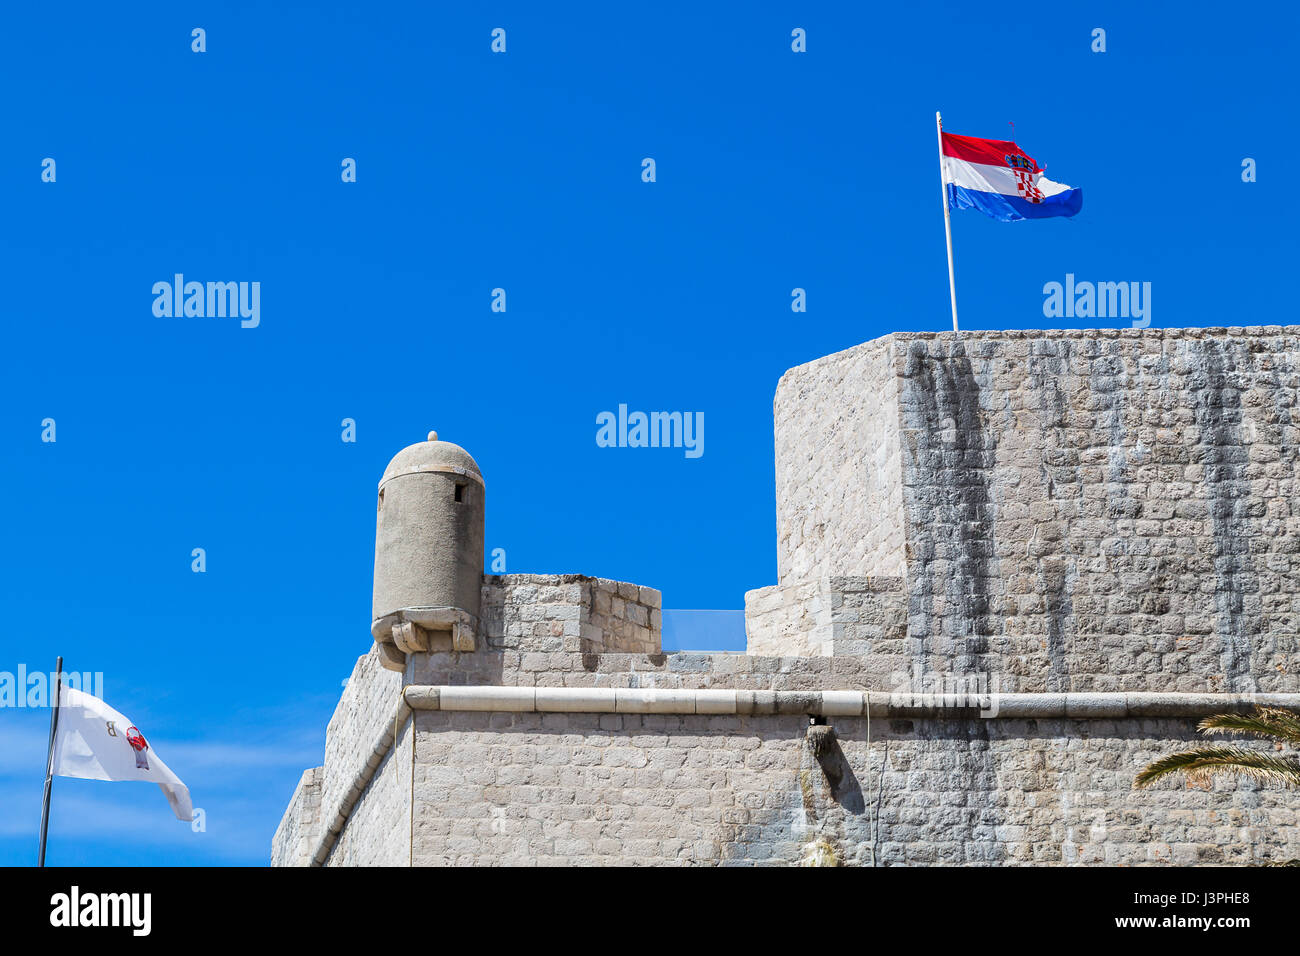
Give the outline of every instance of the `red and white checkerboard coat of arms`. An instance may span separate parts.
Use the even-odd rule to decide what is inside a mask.
[[[1036,186],[1036,176],[1039,172],[1034,162],[1026,157],[1017,155],[1006,154],[1004,158],[1008,163],[1016,179],[1018,192],[1021,197],[1032,203],[1041,203],[1044,199],[1043,192]]]

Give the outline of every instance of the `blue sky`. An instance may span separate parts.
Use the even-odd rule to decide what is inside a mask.
[[[1291,282],[1297,250],[1285,169],[1300,147],[1292,120],[1297,18],[1292,5],[1158,5],[780,4],[530,5],[202,4],[14,6],[0,39],[7,123],[0,163],[7,318],[0,355],[1,671],[49,669],[60,653],[71,669],[104,672],[106,699],[137,722],[207,813],[206,833],[174,821],[160,793],[139,785],[56,779],[50,864],[265,864],[271,835],[301,770],[321,762],[325,724],[356,657],[368,649],[375,485],[389,457],[433,428],[472,451],[488,480],[487,548],[505,548],[508,571],[593,573],[659,587],[669,609],[741,609],[744,591],[776,582],[771,397],[786,368],[893,331],[949,327],[934,110],[959,134],[1015,138],[1056,180],[1085,189],[1077,219],[1006,224],[955,213],[953,238],[964,328],[1042,328],[1046,281],[1151,281],[1153,326],[1295,322]],[[34,861],[48,712],[0,709],[0,864]],[[260,281],[261,325],[243,330],[236,319],[155,318],[151,286],[179,272],[199,281]],[[618,408],[704,412],[706,451],[597,448],[595,416]],[[733,624],[677,632],[679,647],[737,647]],[[357,160],[357,183],[340,182],[343,157]],[[494,27],[507,30],[507,53],[489,51]],[[790,51],[793,28],[807,30],[807,53]],[[1257,160],[1258,182],[1241,182],[1243,158]],[[793,288],[806,289],[807,313],[790,311]],[[206,29],[207,52],[191,52],[192,28]],[[506,289],[507,312],[490,311],[492,289]],[[41,182],[43,158],[56,159],[57,182]],[[655,159],[657,182],[641,182],[642,158]],[[357,442],[341,442],[342,419],[356,420]],[[207,572],[190,571],[195,547],[206,549]],[[1095,27],[1106,29],[1106,53],[1090,51]],[[56,420],[57,442],[40,441],[44,418]]]

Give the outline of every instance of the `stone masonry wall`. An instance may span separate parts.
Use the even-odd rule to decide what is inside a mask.
[[[373,645],[367,653],[359,657],[326,730],[324,765],[305,772],[274,835],[272,853],[273,865],[308,865],[324,832],[332,823],[341,799],[350,789],[357,772],[368,760],[376,738],[391,718],[403,681],[403,675],[382,668]],[[403,853],[408,843],[409,825],[403,833]]]
[[[653,654],[586,654],[559,652],[548,653],[507,651],[495,654],[422,653],[413,655],[407,675],[408,683],[432,685],[490,684],[504,686],[597,687],[684,689],[726,688],[752,690],[813,690],[831,687],[854,690],[889,690],[891,675],[880,672],[881,658],[769,657],[729,652]],[[884,663],[896,664],[892,657]]]
[[[823,582],[819,580],[807,580],[789,584],[778,584],[745,593],[745,624],[747,653],[757,655],[821,656],[830,638],[829,613],[829,593],[823,598]]]
[[[791,863],[830,848],[840,862],[894,864],[977,862],[1104,863],[1233,862],[1300,857],[1300,832],[1293,793],[1224,780],[1205,791],[1174,780],[1151,791],[1132,791],[1132,777],[1148,760],[1197,740],[1192,719],[1093,720],[877,719],[868,724],[862,718],[831,718],[843,762],[818,763],[804,742],[807,717],[415,712],[414,777],[408,723],[347,822],[327,865],[478,863]],[[898,676],[886,670],[897,655],[774,658],[737,654],[592,654],[482,652],[412,654],[408,683],[494,683],[525,686],[787,689],[888,689]],[[879,836],[871,829],[877,800],[881,808]]]
[[[308,866],[315,849],[313,838],[319,831],[322,768],[317,767],[304,771],[272,840],[272,866]]]
[[[683,688],[688,689],[804,690],[835,689],[892,692],[939,692],[949,677],[958,688],[976,686],[943,669],[915,670],[913,658],[904,652],[904,639],[897,631],[870,638],[872,650],[859,656],[767,656],[727,652],[655,654],[650,655],[511,652],[492,654],[416,654],[408,671],[409,683],[440,685],[488,684],[506,686]],[[1154,692],[1223,693],[1222,681],[1213,674],[1183,673],[1167,675],[1156,672],[1125,673],[1106,669],[1105,662],[1096,673],[1077,675],[1075,692]],[[997,693],[1036,692],[1042,688],[1024,687],[1011,666],[1005,671],[980,672],[979,689]],[[1294,683],[1277,681],[1281,685],[1271,692],[1297,692]],[[870,625],[857,633],[865,636],[875,629]],[[1117,661],[1125,661],[1127,652],[1121,649]],[[1021,666],[1018,658],[1009,658],[1012,665]]]
[[[1148,760],[1196,737],[1190,721],[874,721],[868,749],[864,719],[835,719],[837,746],[819,762],[805,742],[806,718],[418,712],[414,864],[795,864],[819,848],[842,864],[937,864],[1120,863],[1130,864],[1252,862],[1300,857],[1297,811],[1286,793],[1243,781],[1220,780],[1210,791],[1171,782],[1148,791],[1132,791],[1132,777]],[[880,832],[872,825],[879,802]]]
[[[360,768],[369,760],[377,735],[386,731],[403,684],[436,678],[439,683],[496,684],[513,681],[506,667],[533,666],[554,657],[580,667],[580,661],[603,652],[659,653],[661,628],[660,592],[628,583],[577,575],[501,575],[484,577],[481,649],[471,653],[449,652],[411,655],[405,675],[382,668],[374,648],[359,658],[327,728],[324,766],[305,773],[273,838],[273,859],[280,865],[306,865]],[[331,857],[361,865],[406,862],[409,855],[409,796],[402,797],[401,779],[409,792],[410,774],[402,775],[402,759],[390,753],[365,791]],[[440,662],[435,674],[428,662]]]
[[[660,592],[654,589],[629,583],[598,578],[589,583],[590,597],[589,629],[584,627],[584,653],[659,653],[662,646],[662,598]]]
[[[383,669],[373,645],[369,651],[358,659],[326,730],[325,759],[322,770],[321,803],[323,815],[332,814],[343,796],[350,788],[356,771],[369,758],[375,739],[388,726],[403,683],[403,675]],[[321,827],[328,827],[332,821],[322,818]]]
[[[747,592],[745,614],[748,654],[769,656],[896,656],[900,665],[908,618],[902,578],[827,576],[816,580],[777,585]]]
[[[359,801],[353,809],[326,862],[326,866],[408,866],[411,858],[411,785],[413,777],[412,756],[413,736],[410,723],[408,719],[397,732],[396,743],[383,760]]]
[[[661,648],[662,619],[661,594],[654,589],[608,579],[577,575],[514,574],[485,576],[483,591],[483,632],[490,648],[544,653],[562,651],[592,653],[613,652],[636,653],[657,653]]]
[[[896,334],[790,371],[777,390],[778,527],[789,530],[793,516],[804,516],[805,538],[782,531],[778,558],[784,583],[792,572],[858,573],[881,553],[880,508],[868,502],[881,482],[873,466],[893,459],[894,425],[866,438],[859,423],[884,395],[897,394],[899,461],[909,617],[905,652],[911,671],[993,674],[1003,690],[1035,691],[1120,689],[1293,691],[1300,687],[1300,500],[1300,327]],[[782,436],[810,433],[823,466],[808,472],[808,448],[790,447]],[[876,372],[881,364],[892,370],[897,389],[882,387]],[[847,408],[834,430],[826,422],[835,401]],[[818,519],[808,502],[825,502],[835,513]]]
[[[901,575],[904,567],[903,504],[899,458],[899,381],[891,359],[892,341],[885,337],[787,371],[778,384],[774,402],[778,554],[778,582],[792,583],[829,574],[853,576]]]

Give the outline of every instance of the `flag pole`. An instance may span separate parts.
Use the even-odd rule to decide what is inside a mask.
[[[47,757],[47,765],[43,796],[38,855],[38,867],[44,867],[45,853],[52,785],[54,749],[57,729],[61,694],[61,678],[63,658],[58,656],[56,666],[56,678]]]
[[[950,297],[954,332],[958,332],[958,324],[957,307],[955,293],[955,284],[949,202],[944,178],[943,157],[942,128],[941,115],[937,110],[936,115],[936,123],[938,135],[941,182],[947,250],[949,280],[950,284]]]

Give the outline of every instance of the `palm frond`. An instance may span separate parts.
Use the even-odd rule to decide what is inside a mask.
[[[1300,758],[1277,756],[1260,751],[1234,746],[1206,746],[1163,757],[1151,763],[1136,776],[1134,786],[1141,788],[1172,774],[1184,773],[1190,782],[1204,783],[1217,773],[1231,773],[1250,777],[1260,781],[1300,787]]]
[[[1235,714],[1220,714],[1205,718],[1198,725],[1198,729],[1205,734],[1236,732],[1274,739],[1279,739],[1300,745],[1300,714],[1276,708],[1258,708],[1254,714],[1247,715]]]

